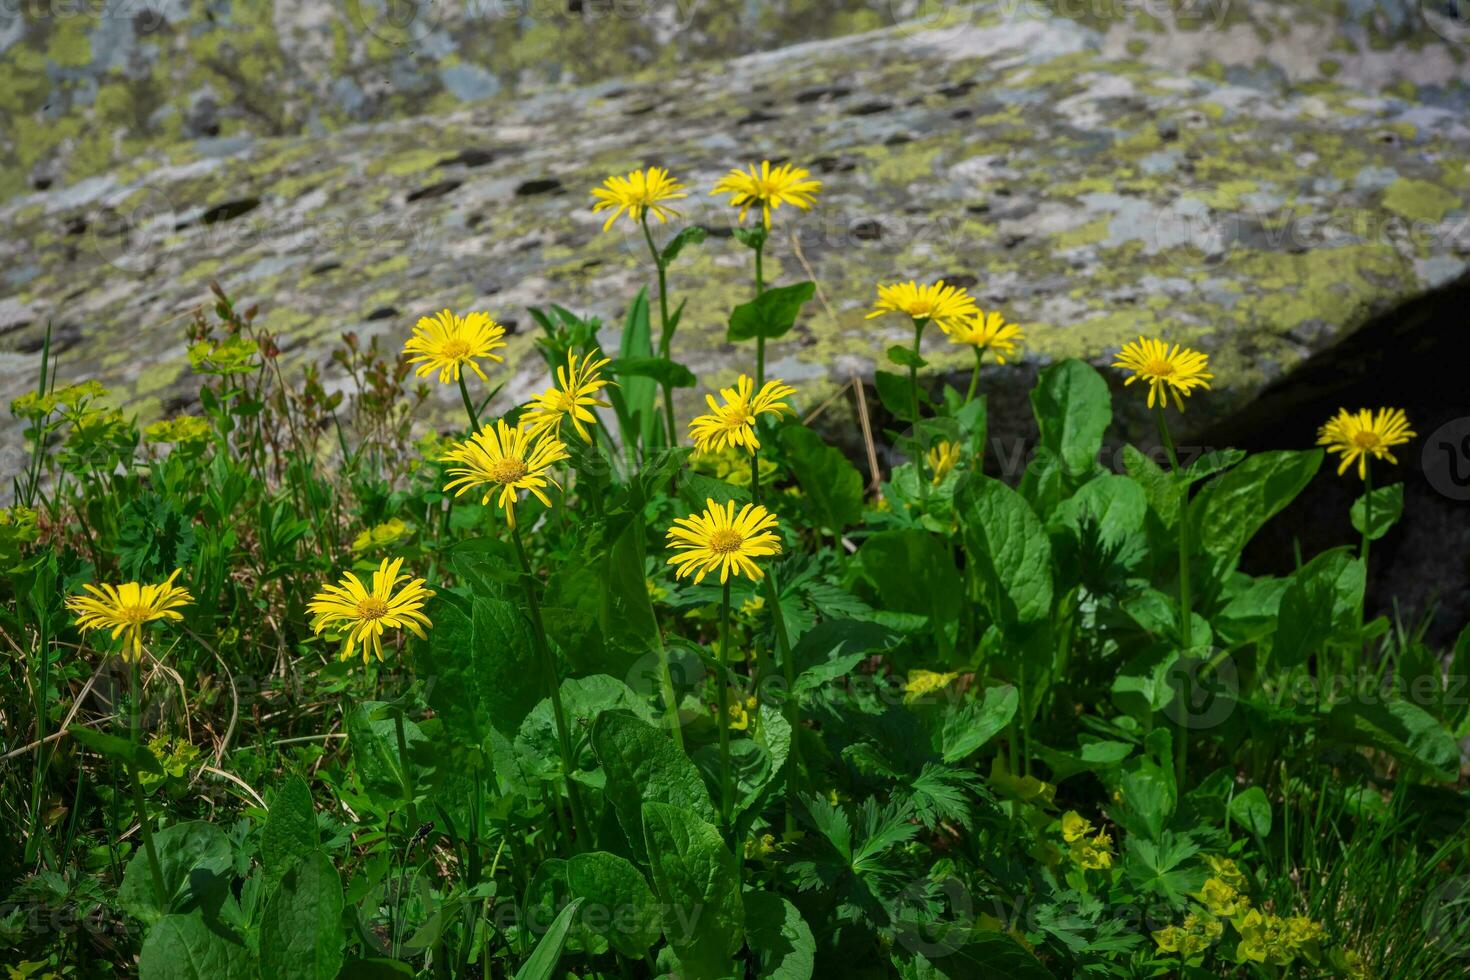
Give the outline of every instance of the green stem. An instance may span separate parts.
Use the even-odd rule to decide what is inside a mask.
[[[127,768],[131,783],[131,789],[153,883],[160,902],[167,902],[168,896],[157,852],[138,773],[136,767],[130,764]],[[142,703],[138,660],[129,663],[130,691],[129,720],[130,740],[135,753],[139,747]]]
[[[764,238],[761,238],[755,248],[755,277],[756,297],[763,295],[765,288],[763,272],[763,260]],[[758,390],[764,384],[765,372],[765,347],[766,339],[763,333],[757,336],[757,362],[755,383]]]
[[[1189,493],[1187,485],[1181,488],[1178,518],[1180,641],[1184,656],[1189,656],[1192,650],[1192,611],[1189,562]],[[1164,403],[1162,397],[1156,406],[1156,418],[1159,435],[1176,479],[1180,477],[1181,471],[1175,447],[1167,426]],[[1181,723],[1176,740],[1176,781],[1182,791],[1185,779],[1188,749],[1188,727]],[[1187,705],[1192,696],[1191,683],[1186,675],[1180,696],[1184,697]]]
[[[660,682],[665,708],[666,719],[673,739],[677,747],[682,751],[684,747],[680,722],[677,695],[672,679],[668,651],[657,628],[655,634],[660,673]]]
[[[667,294],[667,272],[666,265],[654,242],[647,220],[647,210],[641,216],[642,230],[657,272],[660,314],[660,331],[659,353],[662,358],[668,359],[671,351],[672,336],[670,328]],[[672,386],[665,382],[663,388],[668,444],[672,448],[678,446],[678,440],[673,403]]]
[[[717,724],[721,762],[721,809],[722,825],[729,831],[733,796],[729,744],[729,701],[728,650],[730,627],[730,584],[727,578],[723,584],[721,606],[721,632],[718,661],[720,669],[717,684],[719,717]]]
[[[464,406],[471,424],[471,434],[479,430],[478,414],[468,391],[463,372],[461,372],[458,379],[458,384]]]
[[[965,399],[966,404],[973,400],[977,392],[983,357],[983,349],[978,346],[974,348],[975,354],[975,364],[970,382]]]
[[[585,834],[587,826],[582,814],[580,800],[571,776],[573,769],[571,743],[559,689],[559,681],[556,666],[548,644],[539,604],[535,591],[534,577],[518,526],[513,527],[512,537],[522,570],[523,582],[538,654],[542,662],[557,731],[565,785],[572,813],[573,828],[577,839],[575,847],[580,850],[588,840]]]
[[[754,503],[760,504],[762,499],[762,491],[758,465],[759,449],[751,451],[751,487],[752,499]]]
[[[801,756],[799,732],[800,718],[800,705],[795,691],[796,669],[779,599],[779,591],[773,571],[769,571],[764,577],[766,600],[771,609],[773,626],[776,636],[776,648],[780,658],[786,690],[783,712],[791,732],[791,743],[787,784],[787,811],[785,817],[785,829],[788,834],[795,830],[795,811],[800,784]]]
[[[914,340],[912,350],[913,357],[909,365],[909,377],[911,396],[912,419],[915,430],[914,437],[916,449],[914,458],[921,500],[927,498],[927,487],[925,450],[918,438],[918,426],[920,418],[920,406],[917,376],[917,363],[919,358],[922,334],[928,320],[923,318],[915,318],[913,322],[914,326]]]
[[[400,787],[406,806],[405,814],[407,821],[406,831],[410,836],[417,830],[418,822],[413,790],[409,770],[409,762],[402,707],[396,705],[393,717],[396,745],[400,761]]]

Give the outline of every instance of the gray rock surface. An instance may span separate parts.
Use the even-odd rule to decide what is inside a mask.
[[[604,234],[586,192],[608,174],[657,162],[694,188],[684,215],[716,233],[680,258],[670,289],[690,303],[674,351],[712,386],[751,364],[752,350],[723,343],[725,314],[751,292],[748,253],[726,237],[735,216],[705,192],[726,168],[763,155],[803,163],[825,182],[819,208],[809,216],[780,211],[767,276],[778,283],[805,277],[792,238],[814,270],[828,307],[814,302],[789,337],[772,347],[772,372],[800,385],[807,405],[854,372],[866,375],[908,328],[896,320],[864,320],[875,281],[911,278],[960,280],[1029,329],[1025,371],[1058,356],[1103,358],[1138,333],[1158,334],[1211,352],[1218,390],[1189,406],[1200,423],[1231,411],[1372,316],[1465,275],[1470,253],[1470,118],[1451,81],[1464,48],[1438,35],[1411,34],[1422,53],[1385,70],[1367,31],[1356,56],[1341,50],[1335,79],[1238,21],[1190,32],[1154,17],[1091,22],[1013,4],[948,10],[913,23],[650,75],[509,95],[425,114],[275,136],[225,130],[220,136],[142,147],[126,162],[0,202],[0,377],[0,395],[9,400],[33,383],[40,334],[54,323],[64,379],[98,377],[145,417],[192,390],[180,331],[215,278],[243,303],[258,303],[289,358],[321,361],[344,329],[399,342],[417,316],[443,307],[484,309],[518,325],[512,355],[529,350],[528,305],[562,304],[618,324],[628,298],[651,277],[640,238],[621,230]],[[539,358],[514,356],[510,397],[544,383]],[[942,368],[970,363],[935,333],[929,355]],[[225,112],[199,88],[194,112]],[[1199,34],[1192,47],[1155,41]],[[1284,5],[1251,6],[1258,20]]]

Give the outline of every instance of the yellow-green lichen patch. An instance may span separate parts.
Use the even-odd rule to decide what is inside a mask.
[[[1459,197],[1444,187],[1428,181],[1401,177],[1385,189],[1383,204],[1385,208],[1412,221],[1439,222],[1450,211],[1461,207],[1462,203]]]

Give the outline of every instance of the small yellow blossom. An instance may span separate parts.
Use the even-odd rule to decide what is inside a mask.
[[[663,202],[687,198],[684,185],[672,178],[668,170],[660,167],[650,167],[645,170],[630,171],[625,177],[614,175],[605,179],[602,186],[592,189],[591,194],[597,200],[592,209],[593,213],[613,209],[602,230],[607,231],[621,214],[626,212],[630,220],[636,224],[644,222],[646,213],[652,213],[662,224],[671,216],[677,216],[678,212]]]
[[[422,317],[413,329],[413,336],[405,343],[403,353],[410,355],[407,362],[419,365],[414,372],[418,377],[425,377],[437,371],[440,384],[458,383],[463,369],[467,367],[483,381],[489,380],[477,362],[481,358],[499,363],[504,359],[493,351],[507,346],[504,341],[505,329],[484,312],[472,312],[461,317],[446,309],[432,317]]]
[[[345,627],[345,638],[340,654],[342,660],[350,660],[360,643],[364,664],[371,653],[382,662],[382,636],[386,629],[405,628],[421,638],[427,638],[424,628],[433,626],[423,610],[425,600],[436,593],[424,587],[424,579],[413,579],[397,590],[398,583],[411,578],[400,572],[404,559],[384,559],[373,574],[371,590],[352,572],[345,572],[338,585],[325,585],[307,605],[307,610],[314,615],[313,632],[319,634],[328,627]]]
[[[779,417],[792,411],[784,399],[795,393],[795,389],[779,380],[769,380],[756,392],[754,380],[741,373],[734,388],[724,388],[719,391],[724,404],[717,403],[713,395],[705,395],[710,413],[693,418],[689,425],[689,433],[698,453],[703,454],[729,447],[742,447],[752,454],[761,447],[755,431],[755,423],[759,416],[767,414]]]
[[[1329,421],[1319,428],[1317,444],[1326,447],[1328,452],[1340,454],[1342,459],[1337,471],[1340,476],[1356,462],[1359,479],[1366,479],[1369,459],[1385,459],[1390,463],[1398,463],[1390,449],[1405,444],[1417,434],[1410,429],[1406,415],[1402,409],[1380,408],[1376,414],[1365,408],[1354,413],[1342,408]]]
[[[509,528],[516,528],[514,509],[520,491],[528,491],[549,508],[551,502],[544,490],[548,485],[560,487],[549,470],[554,464],[569,458],[565,444],[551,434],[534,439],[524,430],[510,428],[502,417],[497,419],[495,429],[482,428],[447,452],[442,461],[460,464],[447,468],[448,475],[454,477],[443,488],[445,492],[455,491],[456,498],[472,488],[485,487],[481,505],[488,505],[493,497],[505,513]]]
[[[991,350],[1000,364],[1006,364],[1006,358],[1014,356],[1019,342],[1025,338],[1021,327],[1007,322],[1001,313],[979,311],[973,317],[961,320],[947,333],[951,343],[970,345],[979,350]]]
[[[871,319],[892,312],[902,313],[917,321],[932,322],[947,334],[961,326],[965,320],[980,314],[973,298],[964,287],[950,286],[941,280],[932,285],[921,285],[914,281],[877,286],[878,296],[873,308],[866,316]]]
[[[1124,382],[1126,387],[1139,380],[1147,381],[1149,388],[1147,406],[1165,405],[1171,393],[1180,412],[1184,408],[1181,396],[1189,396],[1195,388],[1210,389],[1209,381],[1214,376],[1207,371],[1208,359],[1206,354],[1176,345],[1171,347],[1161,340],[1140,338],[1123,346],[1113,366],[1134,372]]]
[[[182,414],[170,419],[151,423],[144,430],[145,437],[151,442],[184,444],[206,440],[212,433],[213,429],[209,420],[186,414]]]
[[[1240,894],[1236,889],[1219,878],[1211,877],[1205,881],[1199,892],[1193,894],[1213,916],[1224,918],[1232,918],[1237,915],[1245,913],[1250,907],[1249,900]]]
[[[111,629],[114,640],[121,636],[125,639],[120,655],[125,662],[141,661],[143,628],[149,623],[161,620],[181,621],[183,617],[177,608],[192,603],[194,597],[186,590],[173,584],[182,570],[177,568],[164,583],[152,585],[131,582],[116,586],[105,584],[99,587],[89,583],[82,586],[91,594],[67,597],[66,605],[76,616],[76,624],[80,630]]]
[[[964,447],[959,443],[941,439],[929,449],[926,455],[928,466],[933,475],[932,482],[936,486],[942,483],[944,479],[954,468],[961,458]]]
[[[676,577],[681,578],[694,573],[696,585],[708,574],[718,569],[721,583],[726,584],[732,572],[737,576],[743,574],[755,582],[764,575],[753,559],[777,554],[782,550],[776,533],[777,518],[760,505],[747,504],[736,514],[734,501],[721,505],[708,498],[704,513],[677,519],[667,533],[669,547],[677,552],[667,562],[676,566]]]
[[[783,204],[790,204],[802,210],[811,210],[822,182],[811,178],[808,170],[783,163],[775,167],[767,160],[761,163],[759,170],[751,163],[746,171],[734,169],[716,183],[711,195],[730,195],[729,205],[739,208],[738,220],[743,223],[750,208],[761,207],[764,227],[769,230],[771,226],[771,211]]]
[[[1061,824],[1063,837],[1066,842],[1070,844],[1081,840],[1093,832],[1094,828],[1090,821],[1074,811],[1068,811],[1062,816]]]
[[[960,676],[957,672],[937,672],[921,669],[914,669],[907,672],[904,699],[905,703],[913,703],[933,692],[945,688]]]

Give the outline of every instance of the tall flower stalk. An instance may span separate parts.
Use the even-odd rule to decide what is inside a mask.
[[[1178,542],[1179,640],[1182,656],[1192,656],[1192,605],[1190,587],[1189,487],[1181,468],[1165,415],[1168,398],[1172,397],[1180,412],[1184,410],[1183,399],[1197,389],[1209,389],[1208,357],[1203,353],[1175,345],[1171,347],[1161,340],[1140,338],[1123,346],[1113,366],[1133,372],[1125,381],[1125,387],[1141,380],[1148,384],[1147,406],[1154,411],[1158,433],[1179,490],[1177,538]],[[1181,722],[1176,739],[1176,778],[1182,788],[1186,772],[1188,747],[1188,728]],[[1191,680],[1186,675],[1180,696],[1188,703],[1193,697]]]

